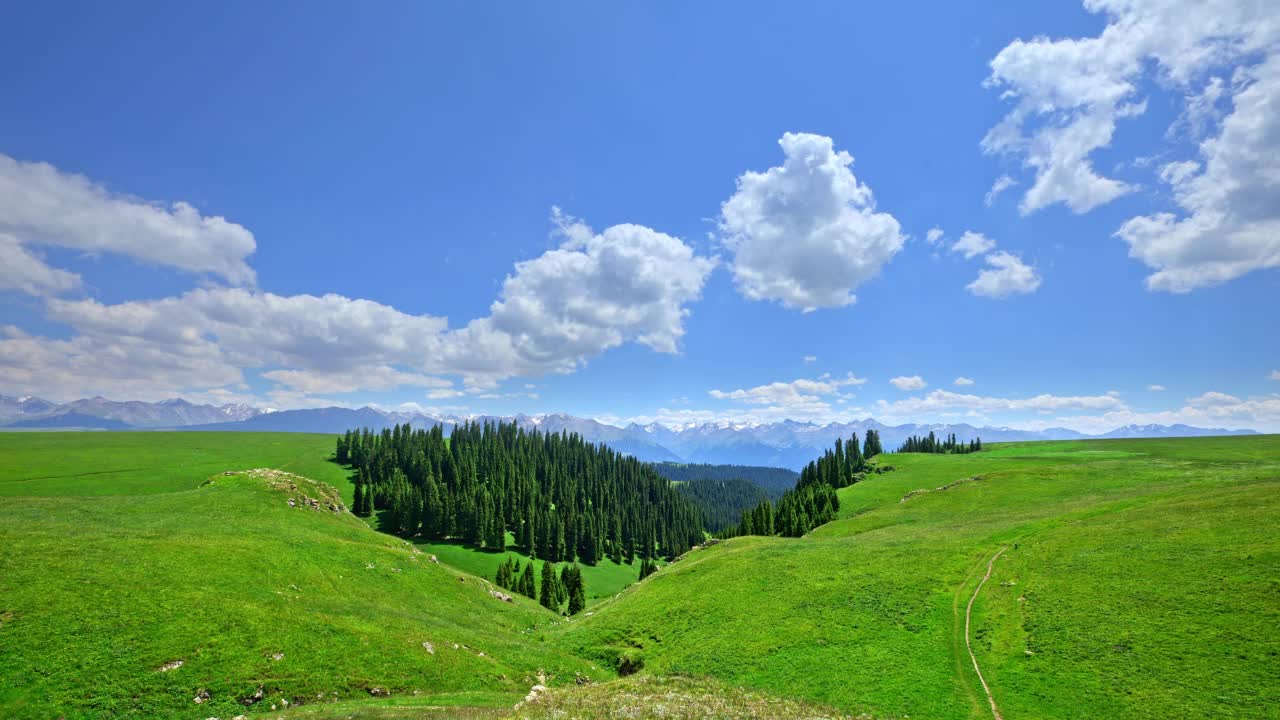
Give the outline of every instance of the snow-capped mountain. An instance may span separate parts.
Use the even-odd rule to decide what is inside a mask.
[[[411,411],[333,407],[270,412],[245,405],[199,405],[178,399],[156,403],[112,401],[97,397],[60,405],[35,398],[0,397],[0,425],[11,427],[73,427],[107,429],[164,429],[337,433],[365,427],[378,430],[400,424],[419,426],[442,425],[447,433],[462,422],[518,422],[524,428],[556,433],[569,432],[647,461],[758,465],[798,469],[832,446],[837,438],[864,437],[868,429],[879,431],[884,447],[894,449],[910,435],[955,435],[963,442],[979,436],[985,442],[1103,438],[1129,438],[1253,434],[1252,430],[1205,429],[1183,425],[1129,425],[1095,437],[1065,428],[1031,431],[1005,427],[977,427],[967,424],[922,424],[886,425],[870,418],[853,422],[821,424],[788,420],[772,423],[716,422],[668,426],[656,423],[619,426],[565,414],[498,416],[434,415]]]
[[[0,396],[0,424],[12,427],[87,427],[109,429],[134,428],[173,428],[201,424],[239,422],[264,414],[262,410],[245,404],[203,405],[176,398],[153,403],[138,401],[114,401],[99,397],[77,400],[63,405],[31,397],[19,398]]]

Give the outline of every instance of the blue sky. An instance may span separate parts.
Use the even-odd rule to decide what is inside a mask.
[[[565,412],[617,421],[830,420],[858,417],[1105,429],[1134,421],[1280,429],[1280,119],[1280,32],[1266,24],[1266,2],[1195,3],[1001,4],[977,11],[946,3],[906,3],[876,8],[847,3],[469,4],[219,4],[217,8],[48,2],[4,7],[0,67],[0,392],[63,400],[97,393],[120,399],[173,397],[280,407],[409,403],[459,413]]]

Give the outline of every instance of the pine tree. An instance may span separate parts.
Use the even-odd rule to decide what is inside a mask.
[[[534,564],[531,559],[520,576],[517,591],[526,596],[533,599],[537,599],[534,574]]]
[[[585,608],[585,588],[581,570],[576,564],[572,566],[571,580],[571,584],[568,589],[568,606],[567,611],[569,615],[575,615],[580,612]]]
[[[551,562],[544,561],[541,574],[541,589],[539,599],[540,604],[548,609],[555,611],[559,607],[556,598],[558,594],[556,588],[557,579]]]

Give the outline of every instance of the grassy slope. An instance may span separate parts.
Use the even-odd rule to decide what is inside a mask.
[[[554,617],[528,600],[507,604],[491,598],[478,579],[430,562],[401,541],[375,532],[353,516],[288,506],[289,496],[322,496],[324,489],[304,483],[292,494],[248,473],[204,479],[227,468],[274,466],[341,481],[346,472],[324,461],[333,439],[324,436],[158,433],[0,434],[0,504],[0,717],[229,717],[246,710],[235,702],[263,685],[267,704],[281,699],[316,702],[316,696],[367,699],[369,687],[387,688],[396,694],[444,695],[439,704],[507,704],[526,692],[539,668],[563,682],[576,672],[603,675],[539,639]],[[197,706],[192,699],[201,688],[210,691],[211,701]],[[156,672],[162,664],[180,659],[186,664],[168,672]]]
[[[424,552],[437,555],[440,561],[470,573],[490,579],[494,577],[498,568],[510,555],[523,564],[529,560],[526,556],[510,548],[506,553],[489,552],[459,543],[422,541],[416,544]],[[636,561],[631,564],[618,564],[606,559],[594,566],[581,565],[588,606],[612,597],[637,581],[640,562]],[[539,578],[543,561],[535,561],[535,577]],[[556,569],[564,567],[567,563],[556,563]],[[508,542],[512,540],[508,532]]]
[[[1008,546],[974,609],[975,650],[1006,717],[1068,718],[1269,717],[1280,703],[1280,585],[1280,540],[1274,530],[1280,514],[1280,436],[1248,438],[1019,444],[968,456],[892,456],[898,470],[842,491],[842,518],[801,539],[741,538],[701,551],[597,608],[596,615],[571,624],[561,637],[569,648],[604,659],[623,647],[640,647],[649,672],[690,671],[884,717],[971,718],[991,717],[963,646],[963,607],[992,554]],[[910,491],[935,488],[976,475],[979,479],[900,501]]]

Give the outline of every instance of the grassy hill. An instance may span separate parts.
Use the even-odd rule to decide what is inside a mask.
[[[330,510],[346,502],[325,485],[281,472],[223,472],[270,466],[346,484],[344,470],[324,461],[333,447],[329,436],[160,433],[0,434],[0,548],[0,715],[6,718],[91,717],[227,717],[289,703],[364,699],[383,691],[427,705],[499,705],[509,708],[545,672],[552,684],[605,673],[540,639],[555,617],[530,601],[503,602],[491,596],[481,580],[435,562],[402,541],[376,532],[348,513]],[[260,692],[262,699],[250,709],[240,702]]]
[[[624,651],[641,656],[649,673],[691,672],[774,692],[792,694],[872,717],[977,718],[992,716],[963,644],[965,607],[992,556],[1006,548],[973,608],[973,650],[1004,716],[1047,718],[1273,717],[1280,704],[1280,500],[1280,437],[1262,437],[1016,444],[966,456],[894,455],[881,458],[898,469],[841,491],[841,518],[800,539],[740,538],[700,551],[596,608],[595,614],[558,631],[566,648],[604,662]]]
[[[351,502],[347,471],[327,461],[334,438],[322,435],[187,433],[0,433],[0,718],[154,717],[419,718],[657,717],[759,717],[989,718],[992,714],[965,647],[965,613],[973,598],[969,640],[998,708],[1006,718],[1267,718],[1280,701],[1280,436],[1002,444],[972,456],[890,455],[880,461],[898,468],[841,491],[841,518],[802,538],[738,538],[697,552],[613,596],[633,576],[631,567],[604,564],[594,569],[597,600],[588,614],[565,623],[528,600],[495,600],[483,579],[503,556],[441,543],[418,547],[376,531],[338,507]],[[609,681],[619,655],[644,661],[640,677],[576,686],[577,676]],[[513,711],[542,672],[553,689]],[[972,598],[990,562],[992,576]]]

